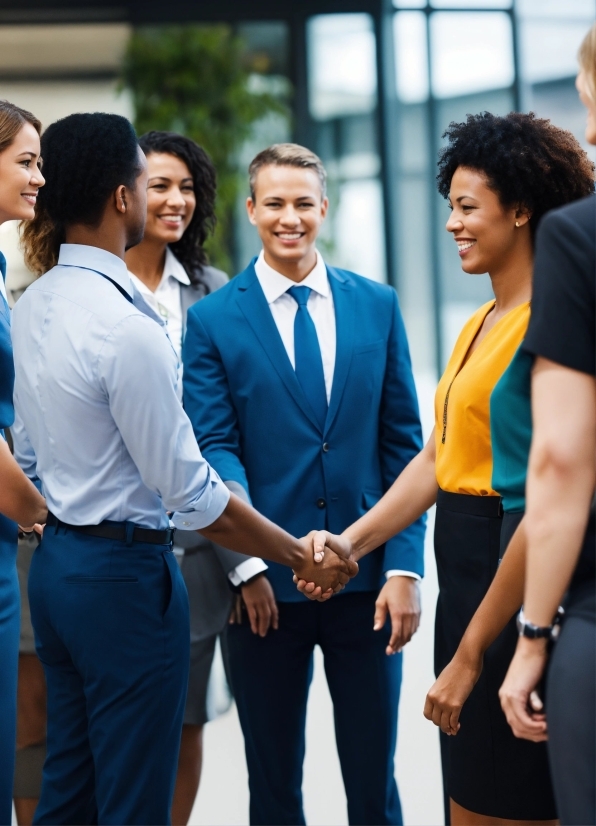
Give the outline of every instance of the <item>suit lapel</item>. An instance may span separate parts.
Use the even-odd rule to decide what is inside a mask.
[[[312,423],[320,430],[315,416],[301,388],[284,346],[266,299],[255,272],[253,261],[245,271],[236,277],[235,282],[238,292],[237,300],[241,310],[276,371],[291,395]]]
[[[336,355],[331,395],[329,407],[325,425],[325,432],[329,431],[338,412],[345,386],[351,362],[354,338],[355,309],[354,302],[354,283],[342,273],[328,266],[328,275],[334,302],[336,325]]]

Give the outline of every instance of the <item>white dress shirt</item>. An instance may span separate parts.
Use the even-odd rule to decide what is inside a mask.
[[[200,453],[191,424],[177,396],[177,356],[158,318],[134,289],[123,260],[94,246],[62,244],[57,266],[31,285],[14,307],[12,329],[15,364],[15,455],[29,478],[39,477],[50,510],[65,524],[96,525],[104,520],[127,521],[159,530],[169,526],[168,512],[173,512],[172,521],[176,527],[193,531],[210,525],[223,513],[231,494]]]
[[[333,296],[328,278],[326,266],[322,257],[317,250],[315,267],[299,285],[312,288],[306,305],[314,324],[321,352],[328,404],[331,396],[336,355],[336,323]],[[262,250],[255,264],[255,271],[292,366],[295,370],[294,325],[298,304],[287,291],[297,284],[271,267],[265,260]],[[398,570],[386,571],[386,579],[398,575],[407,576],[417,580],[422,578],[414,572]]]
[[[164,268],[160,282],[155,291],[150,290],[136,275],[129,270],[131,279],[148,304],[165,322],[169,337],[180,361],[181,359],[182,344],[183,322],[180,289],[180,285],[190,285],[190,280],[183,266],[170,249],[167,246]]]

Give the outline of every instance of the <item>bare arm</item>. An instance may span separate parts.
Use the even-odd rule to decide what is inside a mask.
[[[219,518],[199,532],[212,541],[229,549],[275,561],[293,568],[300,577],[307,577],[319,585],[325,590],[345,585],[358,571],[358,566],[343,554],[343,559],[323,547],[325,542],[315,543],[315,553],[324,551],[324,559],[316,564],[313,555],[313,536],[303,540],[298,540],[260,514],[256,510],[232,493],[227,506]]]
[[[427,511],[436,501],[438,489],[435,464],[436,455],[435,442],[435,433],[434,428],[430,437],[423,449],[405,468],[390,488],[374,507],[344,531],[342,536],[348,540],[352,548],[352,558],[357,560],[379,547],[389,539],[406,528]]]
[[[494,579],[490,587],[468,626],[453,658],[441,673],[427,695],[423,715],[448,734],[455,735],[460,729],[459,717],[463,706],[479,678],[483,665],[483,655],[522,604],[525,574],[526,552],[525,519],[521,521],[512,538]]]
[[[0,488],[0,513],[6,516],[24,527],[30,527],[37,523],[44,524],[47,518],[47,507],[43,497],[23,472],[10,452],[8,445],[4,440],[0,438],[0,477],[2,481]]]
[[[533,438],[528,470],[526,526],[527,552],[524,612],[528,621],[539,626],[550,626],[570,581],[581,551],[596,479],[596,388],[594,377],[537,357],[532,379]],[[531,697],[543,674],[547,658],[545,640],[521,638],[500,693],[501,704],[515,735],[533,740],[545,740],[547,735],[544,717],[530,712]]]

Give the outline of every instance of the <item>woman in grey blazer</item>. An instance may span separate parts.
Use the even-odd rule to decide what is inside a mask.
[[[215,223],[216,172],[209,157],[194,141],[175,133],[152,131],[141,137],[139,143],[147,157],[149,173],[147,219],[143,242],[127,251],[126,261],[133,283],[148,304],[164,318],[172,344],[179,357],[179,387],[182,394],[182,374],[181,353],[188,307],[228,282],[226,274],[210,265],[203,246]],[[230,584],[239,590],[252,618],[277,611],[267,578],[260,576],[267,566],[260,560],[245,556],[215,545],[195,532],[178,532],[175,547],[189,595],[191,624],[190,631],[191,659],[189,683],[172,816],[172,824],[184,824],[188,822],[198,789],[201,771],[203,726],[215,713],[208,703],[208,687],[217,639],[226,627],[234,597]],[[247,498],[240,484],[225,482],[236,494]]]

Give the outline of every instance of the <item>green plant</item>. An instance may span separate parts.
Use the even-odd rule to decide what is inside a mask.
[[[226,25],[186,25],[138,28],[131,36],[122,67],[121,86],[131,91],[135,113],[135,127],[140,134],[152,129],[177,131],[196,141],[210,154],[218,173],[217,227],[207,246],[210,258],[214,264],[229,272],[231,267],[232,231],[233,213],[240,181],[237,159],[242,144],[249,136],[254,123],[272,111],[287,112],[285,104],[280,98],[263,91],[255,91],[251,78],[262,63],[262,56],[255,56],[252,66],[244,42]]]

